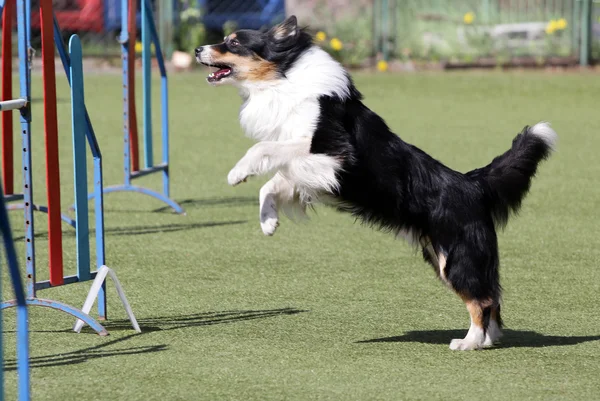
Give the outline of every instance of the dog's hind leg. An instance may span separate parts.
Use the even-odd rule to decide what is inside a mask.
[[[502,335],[501,329],[502,327],[502,322],[500,314],[500,305],[498,304],[497,306],[493,306],[491,309],[489,324],[487,328],[486,333],[484,344],[484,347],[489,347],[493,346],[496,341],[499,340]]]
[[[450,344],[451,350],[473,350],[491,346],[501,336],[500,329],[501,323],[499,311],[500,287],[497,267],[498,263],[496,248],[491,243],[486,247],[462,244],[454,244],[451,248],[442,277],[461,298],[465,303],[470,316],[470,328],[464,339],[453,339]],[[483,250],[478,252],[478,248]]]
[[[455,350],[472,350],[484,348],[486,329],[489,323],[489,314],[490,308],[480,301],[473,299],[465,299],[465,303],[470,314],[471,322],[469,330],[464,339],[453,339],[450,344],[450,349]]]

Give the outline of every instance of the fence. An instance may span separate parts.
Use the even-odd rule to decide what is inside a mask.
[[[590,58],[598,60],[600,56],[600,0],[482,0],[381,0],[374,3],[380,18],[373,20],[380,25],[375,45],[384,58],[392,58],[443,61],[451,63],[477,63],[482,61],[490,63],[505,63],[512,59],[527,60],[540,63],[553,59],[557,61],[587,64]]]

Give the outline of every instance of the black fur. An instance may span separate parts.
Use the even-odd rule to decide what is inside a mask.
[[[489,321],[491,308],[495,308],[500,323],[499,305],[501,293],[498,270],[499,260],[495,226],[505,225],[510,211],[516,212],[529,188],[539,162],[550,154],[550,148],[542,139],[531,134],[529,126],[514,139],[512,148],[485,167],[463,174],[447,167],[416,147],[405,142],[391,131],[383,120],[362,103],[360,94],[351,82],[351,97],[343,100],[336,97],[325,96],[320,98],[321,115],[312,141],[311,152],[335,156],[344,160],[342,171],[338,173],[339,189],[335,196],[341,200],[339,209],[349,212],[366,223],[396,233],[411,232],[415,243],[423,245],[430,242],[436,254],[442,254],[446,256],[445,279],[464,300],[478,300],[483,306],[485,327]],[[424,258],[439,271],[430,254],[424,249]]]
[[[243,30],[237,30],[235,39],[240,43],[232,47],[231,39],[218,46],[221,52],[227,51],[249,57],[253,57],[257,56],[272,63],[276,64],[279,73],[284,77],[286,71],[290,68],[300,55],[313,45],[313,40],[310,34],[304,29],[298,28],[296,17],[292,16],[281,24],[272,28],[267,31]],[[279,30],[283,37],[279,38],[275,34]]]

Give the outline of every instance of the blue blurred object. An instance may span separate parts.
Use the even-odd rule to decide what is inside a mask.
[[[235,22],[238,29],[259,29],[265,27],[269,27],[284,20],[285,16],[285,0],[198,0],[199,5],[203,11],[202,21],[205,25],[207,29],[216,30],[221,30],[226,22]]]

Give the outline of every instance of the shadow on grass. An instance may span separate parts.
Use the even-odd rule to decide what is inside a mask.
[[[101,344],[70,352],[30,357],[30,367],[35,368],[54,367],[59,366],[80,364],[95,359],[110,357],[123,356],[152,353],[167,350],[167,344],[112,349],[105,349],[108,347],[126,341],[141,334],[136,333],[120,338],[105,342]],[[4,371],[13,371],[17,369],[17,363],[16,359],[7,359],[4,365]]]
[[[546,335],[531,331],[512,330],[508,329],[503,330],[503,336],[498,344],[495,348],[539,347],[574,345],[587,342],[600,340],[600,335],[592,336],[560,336]],[[412,342],[428,344],[444,344],[448,345],[452,339],[459,338],[464,338],[467,332],[466,328],[465,330],[442,330],[420,331],[410,331],[401,336],[389,337],[358,341],[358,343],[407,342]]]
[[[209,222],[186,224],[175,224],[139,226],[113,227],[105,228],[105,235],[123,236],[126,235],[140,235],[162,233],[166,233],[182,231],[231,225],[235,225],[247,223],[247,220],[241,220],[237,221]],[[62,237],[75,237],[76,233],[74,229],[67,229],[62,232]],[[48,238],[48,232],[40,232],[35,234],[35,238]],[[14,241],[20,241],[25,239],[23,235],[13,238]],[[91,229],[89,234],[93,236],[95,233],[94,229]]]
[[[184,328],[197,327],[220,324],[237,323],[237,322],[274,317],[285,315],[293,315],[309,311],[293,308],[280,308],[282,309],[259,310],[237,310],[227,311],[205,312],[174,316],[168,316],[145,318],[137,319],[143,331],[163,331],[174,330]],[[129,320],[124,319],[110,322],[106,322],[105,326],[108,331],[115,330],[131,330],[131,325]]]
[[[206,207],[213,206],[230,206],[253,205],[258,205],[258,197],[220,197],[218,198],[194,199],[185,199],[178,203],[185,209]],[[153,212],[165,213],[167,212],[171,213],[172,209],[168,206],[153,209]]]
[[[172,316],[145,318],[137,319],[142,332],[133,334],[79,350],[70,352],[40,356],[30,357],[30,367],[35,368],[51,367],[83,363],[94,359],[151,353],[164,351],[168,349],[167,344],[163,344],[113,349],[106,349],[107,347],[124,342],[134,337],[158,331],[166,331],[184,328],[233,323],[257,319],[261,319],[286,315],[292,315],[309,311],[293,308],[280,308],[282,309],[259,310],[240,310],[209,312]],[[110,332],[132,330],[129,320],[123,319],[103,322],[104,327]],[[12,371],[17,369],[16,359],[6,359],[4,366],[4,371]],[[30,330],[36,333],[74,333],[69,329],[62,330]],[[87,325],[86,325],[81,333],[95,334]]]

